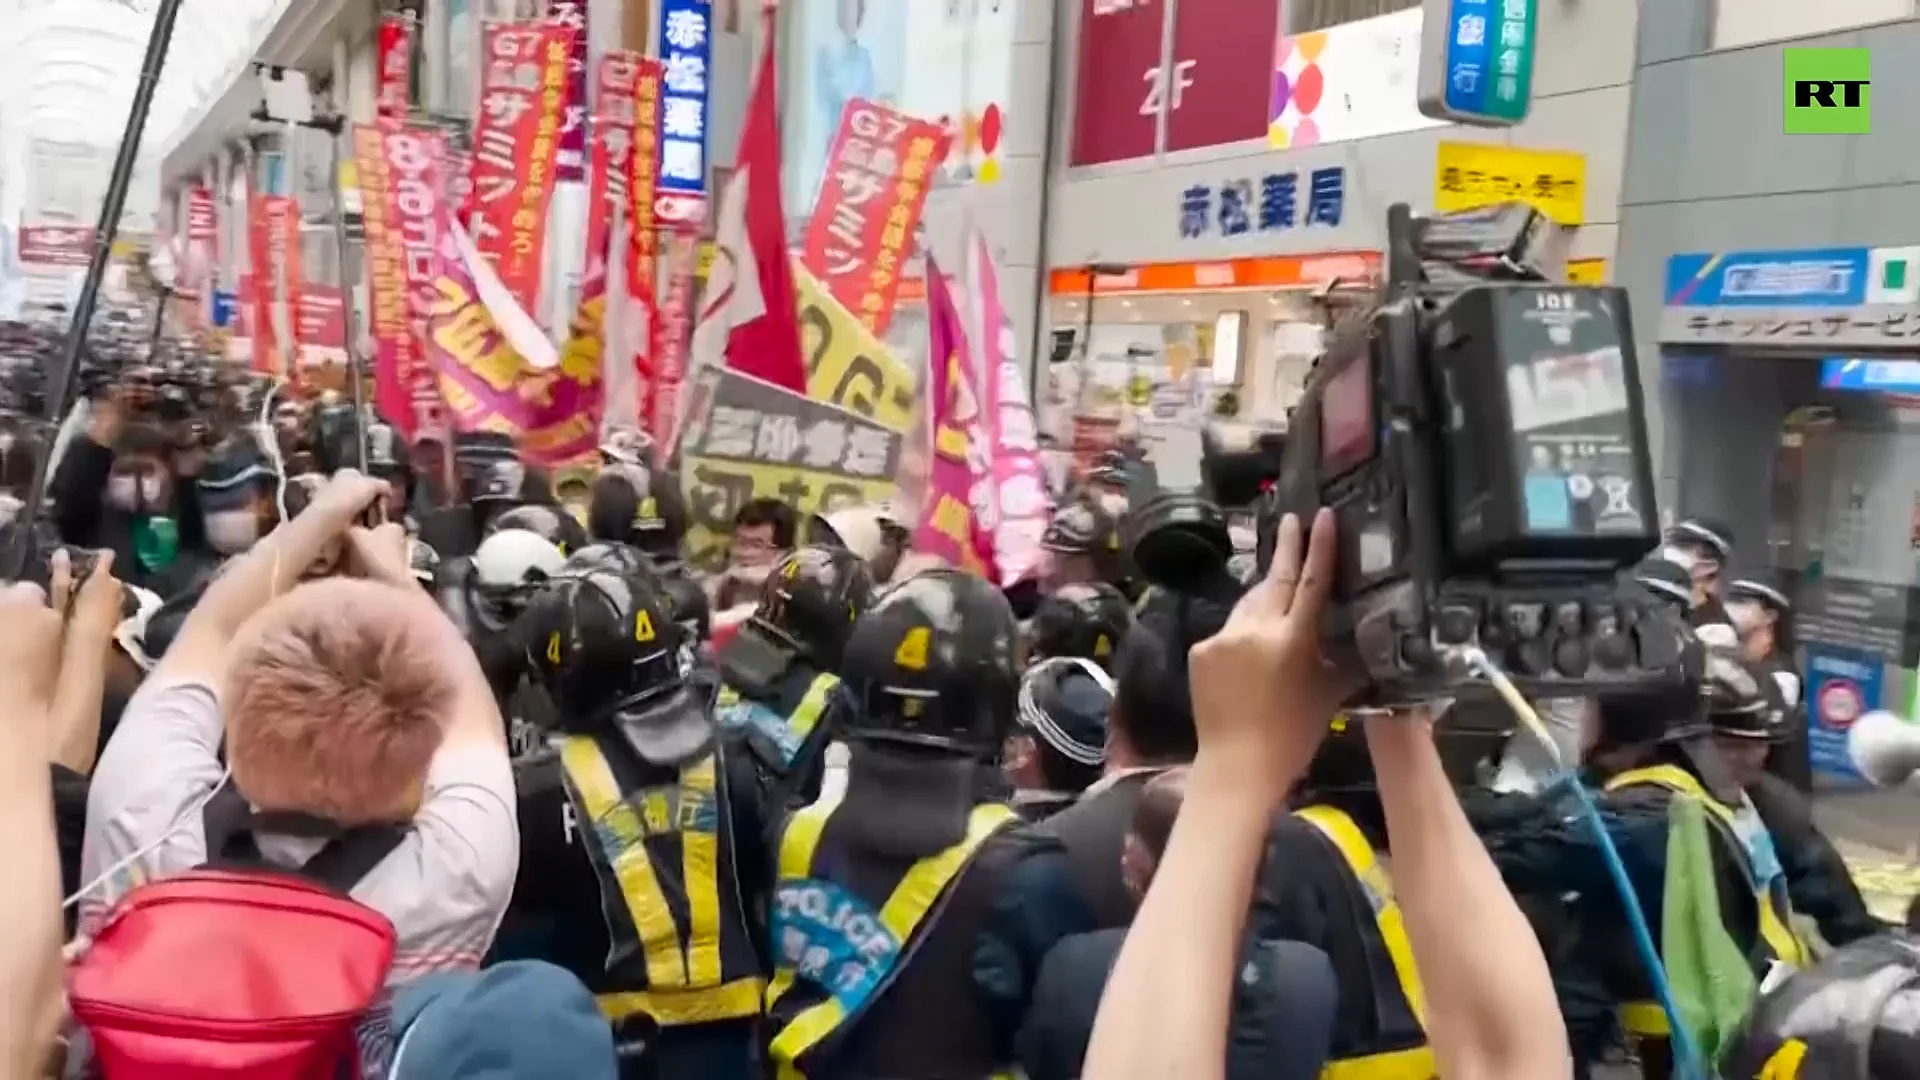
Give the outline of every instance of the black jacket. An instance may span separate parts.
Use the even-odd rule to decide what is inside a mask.
[[[1747,790],[1751,801],[1770,833],[1786,879],[1789,897],[1796,913],[1815,920],[1824,939],[1835,948],[1884,931],[1888,928],[1872,916],[1844,861],[1814,822],[1811,803],[1789,782],[1771,774],[1764,774]]]
[[[173,565],[151,571],[138,562],[133,548],[133,516],[107,504],[105,500],[116,452],[81,434],[71,440],[47,488],[54,505],[53,518],[64,544],[91,549],[113,550],[115,578],[147,589],[166,599],[186,589],[208,565],[220,561],[208,548],[195,485],[190,478],[175,478],[173,504],[169,509],[178,529],[178,553]]]

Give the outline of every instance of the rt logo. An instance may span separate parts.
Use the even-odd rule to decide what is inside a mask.
[[[1784,48],[1784,134],[1868,134],[1871,122],[1870,66],[1868,49],[1860,48]]]

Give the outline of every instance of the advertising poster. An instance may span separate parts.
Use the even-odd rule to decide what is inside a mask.
[[[830,158],[827,173],[803,239],[803,261],[810,272],[877,337],[887,333],[931,180],[947,150],[948,138],[939,126],[862,99],[850,101]]]
[[[1271,65],[1267,133],[1270,148],[1285,149],[1344,142],[1443,126],[1419,113],[1416,97],[1423,16],[1417,5],[1409,9],[1296,36],[1278,32]]]
[[[493,268],[510,295],[524,310],[537,311],[548,213],[551,202],[572,44],[568,28],[550,25],[512,24],[485,28],[484,67],[471,170],[472,193],[468,216],[475,247]]]
[[[914,74],[906,81],[896,108],[907,115],[934,121],[946,129],[951,149],[938,175],[945,182],[990,184],[999,180],[1003,167],[1018,11],[1014,0],[960,0],[950,3],[908,3],[904,70]]]
[[[1810,754],[1813,770],[1824,779],[1863,785],[1866,780],[1855,770],[1847,750],[1848,733],[1855,722],[1868,712],[1881,707],[1883,664],[1872,654],[1824,645],[1811,645],[1805,650]]]
[[[1114,3],[1109,0],[1081,0],[1070,165],[1081,166],[1148,157],[1155,152],[1164,23],[1164,12],[1159,4]]]
[[[1175,10],[1172,71],[1163,96],[1168,118],[1166,150],[1170,152],[1216,146],[1261,137],[1268,129],[1268,112],[1255,89],[1272,75],[1270,44],[1278,34],[1281,4],[1266,0],[1181,0]]]
[[[869,0],[790,0],[782,12],[793,40],[788,54],[796,59],[782,65],[789,81],[781,116],[784,206],[791,215],[810,211],[820,190],[834,140],[850,102],[860,99],[896,108],[903,107],[910,8],[940,6]]]
[[[682,477],[690,519],[686,548],[690,564],[711,571],[723,563],[734,517],[749,500],[765,497],[781,499],[803,515],[827,513],[844,505],[879,502],[891,496],[902,453],[902,435],[871,419],[726,369],[709,368],[700,373],[682,447]]]

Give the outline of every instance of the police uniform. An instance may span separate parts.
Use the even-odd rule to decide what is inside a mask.
[[[834,736],[833,714],[844,709],[837,670],[855,619],[871,605],[873,586],[864,560],[846,548],[815,545],[798,548],[784,556],[763,582],[755,611],[719,651],[716,662],[724,683],[716,716],[723,728],[738,735],[751,750],[773,805],[803,805],[817,799],[824,776],[826,750]]]
[[[678,658],[678,631],[656,581],[646,576],[596,570],[558,577],[519,620],[514,637],[527,644],[533,679],[552,696],[558,720],[547,751],[520,767],[523,866],[514,907],[544,918],[549,957],[581,978],[594,993],[622,1048],[622,1076],[757,1076],[755,1036],[767,971],[758,945],[765,937],[754,917],[766,893],[764,834],[754,775],[738,748],[719,738],[711,716],[715,684],[683,675]]]
[[[981,1079],[995,1074],[1003,1059],[992,1022],[972,992],[974,950],[1006,871],[1026,848],[1008,829],[1017,820],[1011,808],[982,796],[990,785],[988,761],[1010,726],[1015,689],[1016,627],[1006,600],[985,579],[936,569],[912,577],[885,594],[854,626],[843,669],[852,703],[845,734],[852,749],[847,786],[790,815],[779,830],[777,879],[770,914],[776,971],[766,993],[771,1023],[770,1062],[779,1080]]]

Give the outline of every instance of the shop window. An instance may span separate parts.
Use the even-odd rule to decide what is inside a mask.
[[[1293,34],[1316,31],[1420,6],[1421,0],[1286,0],[1283,8],[1287,32]]]

